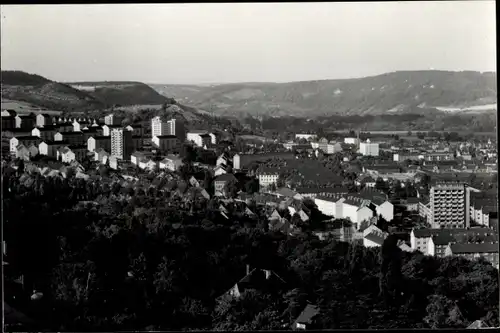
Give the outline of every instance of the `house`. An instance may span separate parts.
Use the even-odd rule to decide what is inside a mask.
[[[17,136],[19,137],[15,137],[11,138],[9,142],[10,146],[10,151],[12,154],[16,154],[16,150],[18,145],[22,144],[26,147],[30,146],[32,144],[38,145],[42,140],[39,137],[35,136]]]
[[[87,152],[86,146],[82,145],[68,145],[70,146],[65,146],[58,149],[57,152],[57,159],[62,161],[64,163],[70,163],[73,161],[79,161],[83,160],[86,156]]]
[[[111,140],[110,136],[92,136],[88,138],[87,143],[87,150],[91,152],[93,152],[97,150],[98,149],[103,149],[107,151],[111,151]]]
[[[315,323],[314,321],[315,319],[319,313],[320,309],[316,306],[311,304],[307,304],[303,311],[301,313],[294,322],[292,326],[292,329],[297,330],[315,329]]]
[[[427,252],[426,254],[438,257],[444,257],[446,254],[446,249],[448,245],[453,244],[457,242],[455,238],[452,234],[446,233],[440,233],[431,236],[428,241],[427,248]]]
[[[29,151],[30,157],[34,157],[38,155],[39,154],[39,150],[35,144],[33,143],[31,144],[27,147]]]
[[[232,166],[232,160],[228,153],[223,153],[217,158],[216,162],[216,166],[223,165],[228,166]]]
[[[446,256],[455,255],[461,256],[467,259],[472,260],[482,257],[491,263],[494,267],[499,268],[499,248],[498,243],[484,243],[452,244],[448,245],[445,252]]]
[[[174,135],[163,135],[159,136],[154,136],[151,141],[153,146],[161,151],[167,152],[168,151],[174,151],[178,150],[179,146],[179,139]]]
[[[256,162],[264,162],[273,158],[279,158],[285,160],[295,160],[296,158],[294,152],[274,152],[272,153],[250,154],[235,154],[233,157],[233,166],[235,170],[240,170],[248,167],[251,163]]]
[[[259,181],[259,186],[263,188],[270,186],[272,184],[277,185],[277,181],[279,177],[279,170],[276,168],[264,167],[260,167],[257,171],[257,177]]]
[[[92,125],[87,121],[82,121],[76,120],[72,122],[73,127],[73,131],[76,132],[80,132],[86,127]]]
[[[379,229],[378,228],[376,229],[372,228],[369,232],[363,234],[363,245],[366,247],[381,247],[383,244],[388,235],[387,233],[383,232]]]
[[[370,188],[375,188],[376,180],[372,177],[368,175],[361,175],[355,182],[357,186],[360,186]]]
[[[87,140],[91,137],[97,137],[102,136],[103,130],[102,132],[102,128],[96,127],[89,127],[91,128],[86,128],[82,129],[83,137],[84,135],[84,141],[89,141]]]
[[[35,119],[36,121],[36,126],[41,127],[47,126],[52,124],[50,115],[44,113],[42,114],[38,114]]]
[[[178,170],[183,164],[182,159],[176,155],[170,154],[160,161],[159,166],[160,169],[164,169],[169,170],[174,172]]]
[[[214,175],[217,176],[224,174],[226,174],[229,167],[223,164],[219,164],[221,165],[217,165],[214,169]]]
[[[16,127],[16,121],[15,116],[13,116],[3,115],[3,111],[2,110],[1,122],[1,126],[2,130],[11,129],[15,129]]]
[[[141,160],[147,159],[152,157],[154,155],[152,152],[146,151],[135,151],[135,152],[131,154],[131,163],[138,166]]]
[[[79,145],[85,143],[84,138],[84,136],[82,132],[57,132],[54,136],[54,141],[66,141],[71,145]]]
[[[49,140],[47,140],[42,142],[38,145],[39,155],[44,155],[52,157],[57,158],[57,150],[63,145],[67,145],[67,143],[65,142],[56,142]]]
[[[274,272],[272,270],[255,268],[251,270],[249,264],[246,267],[246,275],[240,280],[221,297],[234,298],[239,298],[246,290],[250,289],[254,289],[270,293],[274,292],[280,289],[281,285],[285,284],[285,281]]]
[[[310,134],[299,133],[295,134],[295,139],[298,140],[303,139],[309,141],[317,139],[317,135],[315,134]]]
[[[70,122],[61,122],[63,123],[58,123],[55,127],[57,128],[58,132],[69,132],[73,131],[73,124]]]
[[[157,162],[156,162],[150,158],[145,158],[147,159],[141,159],[143,160],[139,161],[139,168],[145,170],[156,170],[157,166]]]
[[[19,144],[16,148],[16,158],[18,158],[25,161],[29,161],[31,156],[30,157],[30,153],[28,149],[25,145],[21,144]]]
[[[36,128],[35,128],[31,131],[31,135],[39,137],[43,140],[52,140],[57,131],[57,127],[50,125],[45,125],[47,126]]]
[[[15,116],[15,124],[16,128],[18,128],[28,130],[32,130],[35,126],[36,122],[36,118],[33,114],[23,115],[19,115],[19,114]]]
[[[100,148],[96,150],[94,156],[94,161],[96,161],[102,164],[106,164],[109,160],[110,155],[108,152],[101,148]]]
[[[214,180],[214,186],[215,192],[217,192],[224,193],[226,184],[230,182],[237,182],[237,181],[236,177],[232,174],[223,174],[219,176],[217,176]]]

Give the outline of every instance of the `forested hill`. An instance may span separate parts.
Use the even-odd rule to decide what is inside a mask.
[[[1,71],[1,97],[8,100],[26,102],[37,106],[54,110],[66,111],[92,109],[100,108],[104,107],[104,103],[93,96],[64,84],[50,80],[41,76],[20,71]]]
[[[484,73],[469,71],[458,72],[444,71],[399,71],[376,76],[353,79],[325,80],[282,83],[240,83],[203,86],[191,85],[150,85],[159,92],[182,101],[187,104],[206,110],[213,110],[218,113],[243,116],[250,115],[254,116],[259,115],[277,116],[290,115],[305,117],[332,115],[359,115],[415,112],[416,106],[425,112],[426,108],[443,107],[453,111],[472,109],[478,111],[496,108],[497,89],[495,72]]]
[[[79,82],[67,83],[74,88],[85,92],[97,99],[108,105],[118,105],[122,106],[133,105],[160,105],[167,102],[167,97],[161,95],[149,86],[141,82],[109,81],[102,82]]]

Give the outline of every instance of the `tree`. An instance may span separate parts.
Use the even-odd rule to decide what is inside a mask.
[[[235,180],[230,180],[225,183],[224,190],[227,196],[234,198],[237,196],[239,190],[237,181]]]
[[[257,179],[253,178],[252,178],[246,182],[245,185],[245,192],[251,194],[255,193],[259,191],[259,183]]]

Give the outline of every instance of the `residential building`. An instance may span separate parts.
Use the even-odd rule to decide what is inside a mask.
[[[393,156],[393,161],[398,162],[402,162],[408,160],[417,161],[425,159],[423,154],[415,153],[394,153]]]
[[[143,148],[144,144],[144,140],[143,136],[134,136],[133,134],[132,139],[132,143],[134,151],[135,150],[140,150]]]
[[[379,156],[379,144],[377,143],[371,143],[369,138],[368,140],[367,138],[366,142],[361,142],[359,145],[359,152],[364,156]]]
[[[295,139],[299,140],[302,139],[310,141],[313,140],[317,139],[317,135],[315,134],[310,134],[298,133],[295,135]]]
[[[491,263],[494,267],[499,268],[499,248],[498,243],[478,243],[458,244],[449,244],[445,252],[447,256],[454,255],[465,257],[466,259],[473,260],[482,257]]]
[[[40,114],[36,115],[36,126],[39,127],[43,127],[52,124],[50,115],[46,114]]]
[[[24,145],[23,144],[19,144],[16,148],[15,154],[16,158],[18,158],[25,161],[29,161],[30,159],[31,158],[29,149]]]
[[[320,309],[316,306],[311,304],[307,304],[303,311],[301,313],[294,322],[292,326],[293,331],[294,330],[303,330],[312,329],[316,328],[315,323],[315,319],[319,313]]]
[[[33,143],[27,147],[29,151],[30,157],[34,157],[38,155],[39,154],[39,150],[35,144]]]
[[[122,117],[117,116],[114,114],[110,114],[104,117],[104,121],[105,125],[116,125],[121,126],[123,119]]]
[[[108,125],[106,124],[102,126],[102,131],[103,131],[102,135],[105,136],[110,136],[113,129],[120,129],[124,128],[120,125]]]
[[[35,127],[36,121],[36,117],[32,114],[28,114],[30,115],[17,115],[15,118],[15,127],[18,128],[26,130],[31,130]]]
[[[160,136],[169,135],[169,129],[170,129],[167,121],[163,120],[161,116],[157,116],[151,119],[151,134],[153,139],[156,136]]]
[[[57,130],[55,126],[49,125],[45,125],[47,126],[34,128],[31,132],[31,135],[39,137],[43,140],[52,140],[57,132]]]
[[[192,132],[192,131],[187,133],[187,141],[192,142],[197,146],[200,147],[207,147],[211,146],[212,138],[208,132],[202,132],[196,131],[198,132]]]
[[[87,141],[87,150],[91,152],[93,152],[101,148],[105,150],[106,151],[110,151],[111,149],[111,137],[107,136],[91,136]]]
[[[370,201],[360,197],[352,195],[348,195],[344,196],[334,196],[330,197],[324,196],[317,196],[314,200],[319,209],[323,214],[331,216],[337,219],[348,219],[353,223],[356,230],[358,229],[363,221],[369,221],[374,216],[374,212],[373,208],[369,207],[371,202]]]
[[[342,151],[342,147],[340,143],[332,143],[332,142],[327,144],[326,151],[324,151],[324,153],[329,154],[334,154]]]
[[[427,161],[450,161],[455,159],[454,154],[449,152],[429,152],[424,154],[424,160]]]
[[[430,201],[420,200],[418,204],[418,212],[419,216],[426,220],[425,221],[429,222],[431,221],[432,211],[430,207]]]
[[[72,132],[73,130],[73,124],[70,122],[63,122],[55,125],[55,128],[56,126],[58,132]]]
[[[13,129],[17,128],[16,127],[16,120],[15,116],[5,115],[5,117],[2,113],[1,120],[1,126],[2,130]]]
[[[59,148],[57,151],[57,159],[62,161],[64,163],[70,163],[74,161],[80,161],[85,158],[87,151],[85,146],[66,146]]]
[[[232,174],[227,174],[227,173],[219,176],[214,179],[214,187],[216,194],[217,192],[221,193],[225,193],[225,187],[228,182],[237,182],[237,181],[236,177]]]
[[[217,176],[228,173],[228,166],[224,164],[219,164],[221,165],[217,165],[214,169],[214,175]]]
[[[456,243],[456,239],[453,235],[448,233],[443,232],[436,235],[432,235],[432,236],[428,238],[427,247],[427,254],[433,256],[442,257],[446,256],[446,249],[448,245]]]
[[[347,144],[358,146],[360,143],[360,142],[359,138],[353,137],[347,137],[345,138],[344,139],[344,143]]]
[[[433,228],[465,228],[470,226],[470,191],[466,184],[458,182],[438,182],[436,185],[431,187],[430,194],[430,198],[431,218],[430,223]]]
[[[383,244],[388,235],[386,232],[384,232],[377,228],[379,230],[371,230],[365,234],[363,236],[363,246],[368,247],[381,247]]]
[[[124,129],[125,128],[113,128],[111,132],[111,155],[121,160],[129,160],[133,150],[132,132]]]
[[[84,138],[84,136],[82,132],[57,132],[54,136],[54,141],[66,141],[71,145],[78,145],[83,144],[85,143]]]
[[[103,149],[101,148],[100,148],[96,150],[94,156],[94,161],[96,161],[102,164],[106,164],[108,162],[111,155]]]
[[[272,184],[277,185],[277,181],[279,177],[279,170],[276,168],[262,167],[257,170],[257,177],[259,182],[259,186],[262,188],[268,187]]]
[[[156,148],[163,152],[166,152],[177,151],[179,147],[179,140],[176,136],[172,135],[162,135],[158,136],[153,136],[152,141],[152,145]]]
[[[182,120],[174,118],[173,118],[168,121],[167,122],[166,127],[167,125],[167,131],[166,135],[176,136],[180,142],[184,142],[186,139],[186,133],[184,123]]]
[[[44,155],[52,157],[57,158],[57,150],[63,145],[68,144],[65,142],[57,142],[49,140],[47,140],[42,142],[38,145],[39,153],[40,155]]]
[[[178,170],[183,164],[182,159],[178,156],[170,154],[160,161],[159,166],[160,169],[165,169],[174,172]]]
[[[157,169],[158,163],[152,159],[151,158],[147,158],[139,161],[139,168],[143,170],[150,170],[152,171]]]
[[[88,121],[80,121],[76,120],[72,123],[73,127],[73,131],[77,132],[81,132],[84,128],[86,128],[91,125],[90,124]]]
[[[149,159],[154,155],[152,152],[146,151],[135,151],[135,152],[131,154],[131,163],[138,166],[140,162],[140,161],[144,160]]]
[[[17,146],[21,144],[25,146],[26,147],[30,146],[32,144],[38,145],[42,140],[39,137],[35,136],[17,136],[19,137],[15,137],[11,138],[9,143],[10,145],[10,151],[12,154],[16,154],[16,150]]]

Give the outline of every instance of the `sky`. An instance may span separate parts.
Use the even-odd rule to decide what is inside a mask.
[[[363,77],[401,70],[453,70],[496,71],[496,26],[494,1],[469,1],[419,2],[328,3],[148,4],[55,5],[1,5],[1,70],[20,70],[41,75],[61,82],[117,80],[172,84],[244,82],[279,82]]]

